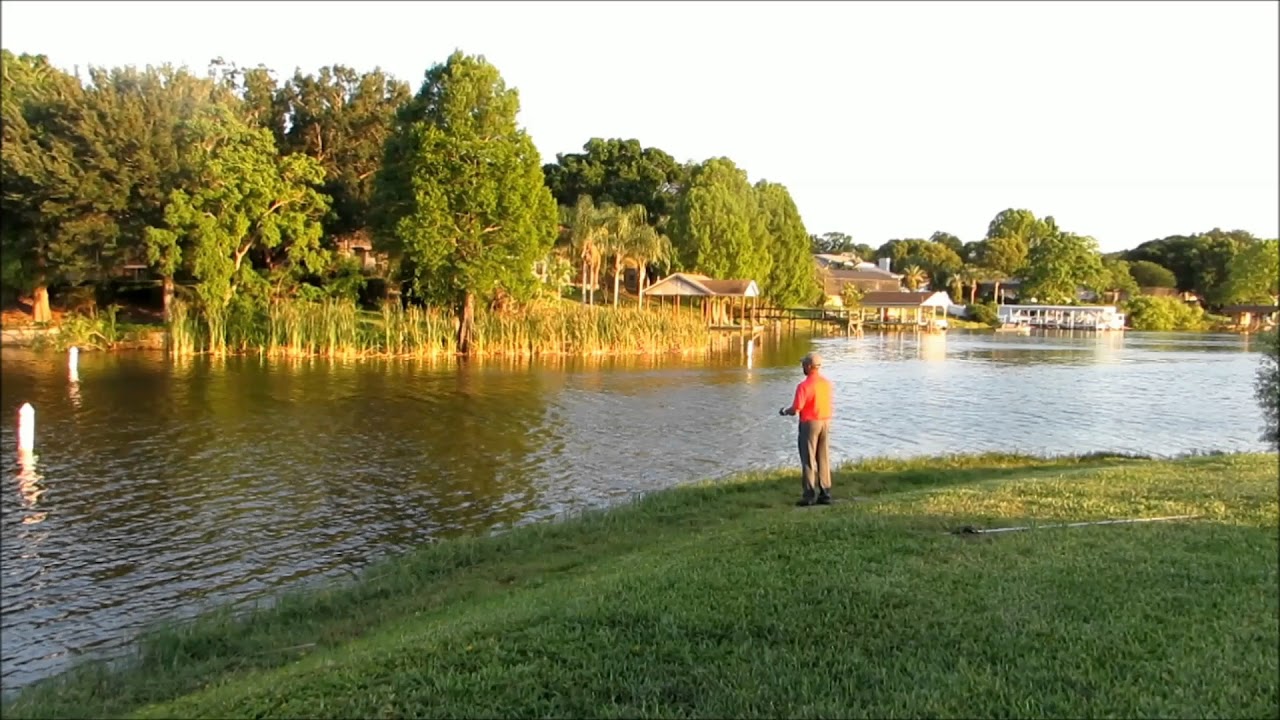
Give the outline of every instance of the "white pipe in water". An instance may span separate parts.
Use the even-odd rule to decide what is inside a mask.
[[[18,478],[20,482],[20,491],[23,495],[24,499],[31,500],[29,496],[30,484],[33,480],[37,479],[35,472],[35,455],[29,450],[20,450],[18,454],[19,464],[19,471]],[[39,493],[34,494],[38,498]]]
[[[35,411],[33,407],[30,403],[24,403],[19,410],[19,425],[18,429],[19,447],[20,453],[29,453],[33,452],[34,442],[35,420]]]
[[[78,358],[79,352],[78,347],[73,346],[69,350],[68,364],[70,383],[79,383],[78,368]]]

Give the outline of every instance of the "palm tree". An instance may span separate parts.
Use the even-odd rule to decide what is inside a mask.
[[[918,266],[913,264],[906,267],[903,271],[903,282],[909,291],[915,292],[928,278],[927,274]]]
[[[651,226],[646,224],[639,229],[635,238],[635,244],[632,248],[632,258],[636,265],[637,273],[637,285],[639,306],[643,307],[644,290],[647,284],[647,265],[651,262],[669,262],[674,256],[674,249],[669,238]]]
[[[991,271],[981,266],[973,264],[968,264],[963,267],[961,271],[962,281],[969,287],[969,304],[976,304],[976,297],[981,283],[988,280],[991,276]]]
[[[622,272],[626,261],[633,258],[640,243],[641,235],[648,226],[644,207],[638,204],[626,207],[610,206],[604,210],[606,227],[608,232],[604,244],[604,251],[613,259],[613,303],[616,308],[619,304],[620,289]]]
[[[604,213],[594,205],[591,196],[581,194],[573,208],[564,213],[568,231],[568,240],[581,264],[583,303],[593,305],[595,282],[588,285],[589,272],[593,280],[598,279],[601,256],[600,246],[607,232],[604,220]]]
[[[963,293],[965,285],[968,279],[966,269],[962,268],[961,269],[950,273],[948,277],[948,283],[953,301],[959,302],[963,300]]]

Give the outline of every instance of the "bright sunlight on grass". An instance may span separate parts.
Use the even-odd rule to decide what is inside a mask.
[[[1047,460],[990,455],[860,463],[836,473],[838,503],[830,507],[794,508],[800,485],[795,473],[773,473],[661,492],[632,505],[563,522],[521,528],[500,536],[443,542],[374,567],[356,584],[294,595],[242,622],[221,615],[147,637],[136,666],[112,676],[93,665],[34,688],[3,709],[5,717],[899,717],[1275,717],[1280,710],[1277,566],[1277,461],[1275,455],[1207,456],[1168,461],[1099,456]],[[947,532],[965,525],[980,527],[1190,514],[1197,520],[961,536]]]

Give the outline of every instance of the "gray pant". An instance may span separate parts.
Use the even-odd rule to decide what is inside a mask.
[[[828,447],[829,421],[825,420],[799,422],[798,447],[801,461],[803,490],[803,498],[812,499],[817,488],[823,496],[830,494],[831,484]]]

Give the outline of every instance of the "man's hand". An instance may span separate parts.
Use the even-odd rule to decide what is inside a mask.
[[[789,412],[790,408],[782,408],[778,411],[780,416],[784,416],[790,414]]]

